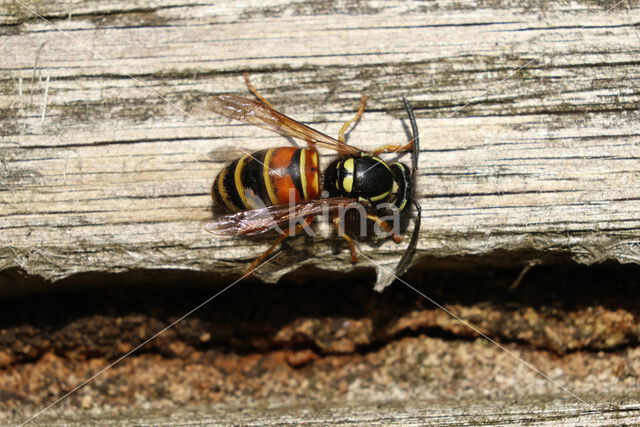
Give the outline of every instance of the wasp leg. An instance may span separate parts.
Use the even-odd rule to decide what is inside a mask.
[[[357,112],[354,117],[345,123],[343,125],[340,130],[338,135],[338,139],[340,143],[345,144],[345,135],[351,125],[359,120],[363,114],[365,109],[368,97],[366,95],[362,95],[360,101],[359,108]]]
[[[356,247],[354,242],[352,238],[344,231],[340,224],[341,223],[340,219],[341,218],[337,216],[333,218],[333,222],[338,234],[345,239],[349,246],[350,253],[351,259],[351,263],[353,264],[357,263],[358,259],[356,251]]]
[[[259,265],[277,248],[288,235],[289,234],[284,234],[279,236],[275,243],[270,247],[260,256],[252,262],[242,274],[244,276],[249,276],[257,267]]]
[[[280,235],[274,243],[260,256],[250,264],[244,272],[242,276],[250,276],[255,269],[282,243],[285,239],[291,235],[291,228],[280,231]],[[306,217],[304,220],[307,225],[311,224],[313,217]],[[298,231],[304,227],[303,225],[298,225],[293,229],[295,230],[293,234]]]
[[[402,237],[394,233],[392,227],[385,221],[376,215],[370,214],[368,214],[367,217],[370,220],[376,223],[385,231],[389,233],[391,233],[391,237],[392,239],[395,243],[399,243],[402,241]]]
[[[414,144],[413,140],[408,143],[404,145],[385,145],[380,147],[373,152],[375,155],[385,152],[399,152],[412,151],[414,147]]]
[[[250,80],[249,75],[247,72],[243,72],[243,77],[248,88],[248,89],[260,102],[273,109],[273,107],[271,103],[265,98],[264,98]]]

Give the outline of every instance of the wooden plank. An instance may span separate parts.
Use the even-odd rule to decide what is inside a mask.
[[[223,92],[247,94],[240,73],[249,70],[256,85],[282,112],[335,136],[341,124],[352,115],[362,92],[370,96],[367,113],[350,136],[349,143],[369,149],[406,140],[401,97],[406,95],[415,107],[423,137],[418,193],[424,211],[418,256],[498,256],[502,262],[566,254],[585,264],[611,259],[623,262],[639,262],[640,210],[638,114],[638,6],[632,2],[539,2],[530,7],[517,2],[367,2],[229,1],[206,5],[163,0],[132,2],[7,2],[0,7],[0,115],[0,270],[17,267],[52,280],[87,271],[111,272],[143,268],[173,268],[237,273],[270,244],[269,239],[211,238],[200,225],[212,217],[209,191],[214,176],[235,152],[289,144],[279,136],[209,114],[201,108],[211,94]],[[328,270],[350,270],[344,245],[329,237],[296,243],[259,275],[272,281],[306,261]],[[362,251],[384,266],[393,266],[404,246],[361,242]],[[363,257],[358,266],[372,266]]]
[[[472,401],[409,402],[359,403],[355,404],[316,402],[312,405],[297,405],[270,407],[213,407],[209,405],[191,409],[180,408],[170,411],[137,411],[133,410],[91,417],[93,422],[115,421],[125,424],[161,424],[169,419],[180,419],[183,426],[198,426],[204,423],[236,425],[277,423],[282,424],[305,423],[313,425],[457,425],[505,425],[525,423],[539,425],[579,425],[583,426],[618,425],[634,425],[640,421],[639,408],[634,404],[618,404],[593,410],[559,401],[542,401],[526,403],[511,403],[507,405],[495,400],[488,401],[470,400]],[[66,417],[43,417],[41,421],[55,425],[85,425],[87,419],[75,413]]]

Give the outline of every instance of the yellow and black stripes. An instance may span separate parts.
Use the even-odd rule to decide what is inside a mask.
[[[219,173],[214,182],[212,192],[215,204],[233,212],[255,209],[268,206],[292,203],[320,198],[318,153],[314,150],[291,147],[281,147],[258,151],[231,162]],[[400,211],[404,210],[410,202],[412,191],[412,181],[411,172],[407,166],[401,163],[388,164],[377,156],[364,154],[363,156],[336,160],[330,164],[325,173],[324,186],[330,197],[351,197],[370,206],[387,202],[395,204]]]
[[[254,209],[265,206],[290,203],[290,195],[294,203],[303,200],[319,198],[319,175],[318,154],[313,150],[290,147],[284,147],[257,151],[232,162],[219,173],[214,182],[212,189],[212,193],[215,204],[223,207],[232,212]]]

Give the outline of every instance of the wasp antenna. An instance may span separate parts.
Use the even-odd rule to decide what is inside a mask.
[[[417,125],[414,113],[412,108],[408,100],[403,97],[402,100],[404,104],[406,111],[408,115],[412,130],[413,152],[413,158],[412,156],[413,164],[413,174],[418,168],[418,162],[420,150],[419,141],[419,134]]]
[[[410,264],[415,253],[418,241],[421,224],[421,214],[422,210],[421,207],[417,201],[413,200],[412,202],[416,210],[414,225],[413,231],[408,245],[403,255],[397,265],[395,272],[395,276],[399,277],[405,273],[410,265]]]
[[[412,196],[412,202],[416,210],[413,230],[410,241],[403,255],[398,263],[394,274],[398,277],[405,273],[411,262],[416,251],[421,225],[421,217],[422,209],[419,203]],[[408,100],[403,97],[402,99],[409,118],[412,130],[413,150],[413,155],[412,159],[413,163],[412,179],[413,183],[412,187],[415,192],[415,181],[417,176],[418,162],[420,150],[419,143],[419,136],[417,124],[413,110]]]

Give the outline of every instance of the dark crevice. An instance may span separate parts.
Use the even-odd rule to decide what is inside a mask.
[[[397,282],[381,294],[372,291],[374,278],[370,269],[348,274],[330,273],[307,267],[284,277],[276,286],[250,280],[235,285],[141,349],[140,353],[157,353],[167,357],[183,357],[171,350],[171,343],[180,342],[196,350],[244,354],[307,349],[319,356],[363,354],[379,351],[393,341],[424,336],[451,342],[460,342],[485,339],[469,328],[456,329],[456,321],[443,325],[426,320],[411,323],[412,316],[433,316],[439,309],[409,288]],[[406,275],[407,282],[436,302],[457,312],[474,309],[500,318],[490,322],[482,316],[468,319],[496,341],[564,355],[574,352],[618,352],[638,345],[638,336],[625,329],[624,322],[633,322],[640,315],[639,266],[609,263],[587,267],[556,258],[532,269],[515,289],[510,289],[525,263],[499,268],[503,255],[496,253],[493,258],[423,259]],[[122,355],[121,343],[133,348],[233,282],[234,277],[207,273],[171,270],[134,271],[120,274],[83,273],[52,283],[12,268],[1,273],[0,346],[11,351],[13,364],[32,363],[49,351],[70,358],[104,357],[112,360]],[[597,322],[602,313],[627,319],[618,325],[614,322],[603,327],[622,329],[608,331],[607,335],[622,334],[617,342],[588,336],[589,329],[580,330],[581,322]],[[345,323],[370,322],[365,342],[355,340],[350,352],[335,345],[346,332]],[[572,331],[577,342],[557,342],[541,333],[547,325],[558,330]],[[524,313],[532,310],[539,316],[539,325],[522,321]],[[293,331],[289,338],[276,338],[284,329]],[[540,258],[540,254],[521,254],[524,259]],[[410,323],[406,327],[397,327],[399,320]],[[310,325],[306,329],[299,326],[302,321]]]

